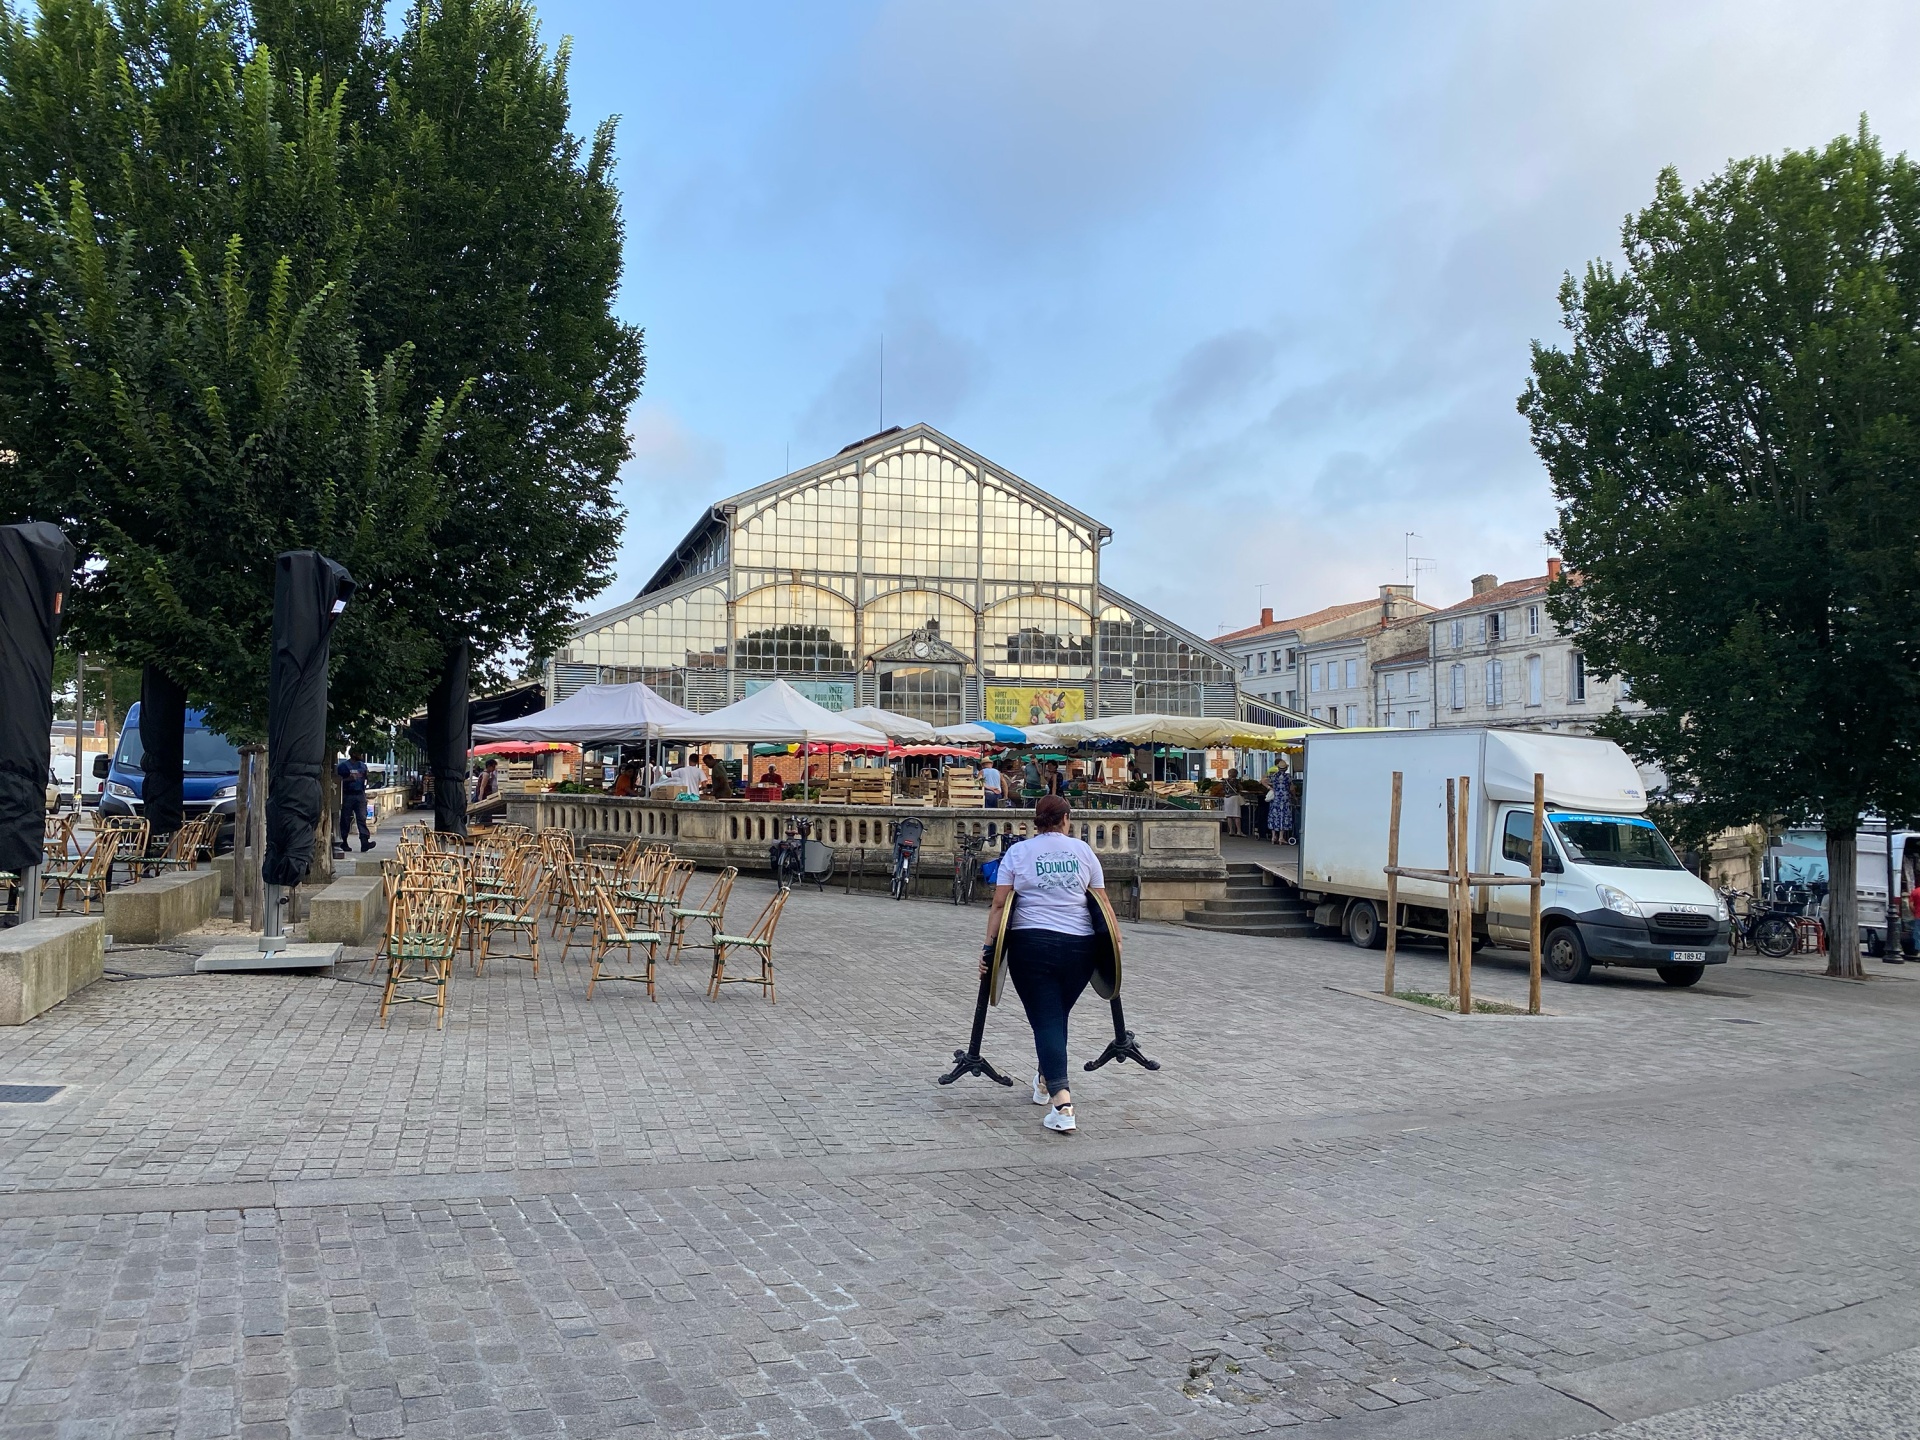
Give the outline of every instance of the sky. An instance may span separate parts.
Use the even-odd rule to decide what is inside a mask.
[[[1920,5],[1858,0],[1573,4],[997,0],[704,5],[543,0],[543,36],[571,39],[575,127],[615,115],[627,237],[621,314],[647,331],[648,371],[621,486],[630,521],[603,608],[633,595],[707,503],[821,459],[883,426],[923,421],[1114,528],[1102,578],[1202,635],[1368,596],[1417,567],[1420,598],[1450,604],[1484,571],[1506,579],[1543,573],[1553,499],[1517,408],[1533,342],[1561,343],[1557,291],[1564,274],[1618,254],[1621,220],[1648,202],[1661,167],[1697,184],[1737,157],[1817,146],[1867,120],[1890,150],[1920,150]]]

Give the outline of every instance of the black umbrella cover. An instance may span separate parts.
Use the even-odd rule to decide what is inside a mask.
[[[268,702],[268,780],[263,878],[266,884],[291,887],[303,881],[312,863],[316,827],[321,823],[322,775],[326,757],[328,667],[330,634],[356,585],[345,568],[315,551],[292,551],[277,556]]]
[[[59,529],[46,521],[0,526],[0,871],[16,873],[42,863],[53,710],[51,687],[55,641],[76,560],[75,551]]]
[[[465,833],[467,826],[466,767],[470,742],[469,659],[468,645],[463,640],[449,649],[442,674],[427,699],[427,749],[434,780],[435,829],[442,832]]]
[[[186,691],[155,665],[143,667],[139,732],[142,749],[142,800],[151,836],[169,835],[178,830],[183,820],[183,764]]]

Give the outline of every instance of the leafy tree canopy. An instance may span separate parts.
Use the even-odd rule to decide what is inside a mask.
[[[1834,933],[1850,932],[1852,836],[1863,813],[1920,813],[1920,171],[1905,156],[1887,157],[1864,125],[1823,149],[1741,161],[1689,192],[1671,169],[1660,176],[1653,203],[1624,224],[1625,264],[1595,263],[1560,292],[1571,349],[1533,348],[1533,378],[1520,400],[1559,503],[1555,541],[1581,583],[1560,586],[1549,605],[1600,673],[1626,675],[1647,712],[1612,716],[1607,728],[1638,755],[1656,761],[1714,824],[1780,819],[1825,824],[1835,865]]]

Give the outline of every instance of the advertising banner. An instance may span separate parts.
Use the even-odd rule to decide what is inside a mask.
[[[1086,716],[1084,688],[1029,687],[1025,686],[986,686],[984,693],[985,719],[997,723],[1020,727],[1085,720]]]
[[[788,683],[806,699],[830,712],[840,713],[856,707],[855,683],[850,681],[823,681],[789,678]],[[752,695],[765,688],[772,681],[764,679],[744,680],[742,698]]]

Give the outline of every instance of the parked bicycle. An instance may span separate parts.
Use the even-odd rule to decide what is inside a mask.
[[[1751,892],[1726,889],[1721,892],[1730,917],[1733,948],[1737,952],[1742,944],[1762,955],[1777,959],[1794,954],[1798,944],[1797,928],[1793,919],[1783,912],[1779,901],[1756,911]],[[1741,914],[1737,901],[1746,901],[1745,913]]]
[[[830,847],[812,837],[813,821],[807,817],[791,817],[787,822],[785,835],[770,846],[770,864],[776,883],[785,888],[792,888],[803,882],[813,882],[820,891],[831,877],[835,855]]]
[[[912,885],[918,864],[925,824],[917,820],[901,820],[895,828],[890,878],[890,893],[895,900],[904,899]]]
[[[985,842],[984,837],[960,831],[957,837],[954,861],[953,890],[953,904],[958,905],[971,905],[976,882],[979,877],[980,857]]]

